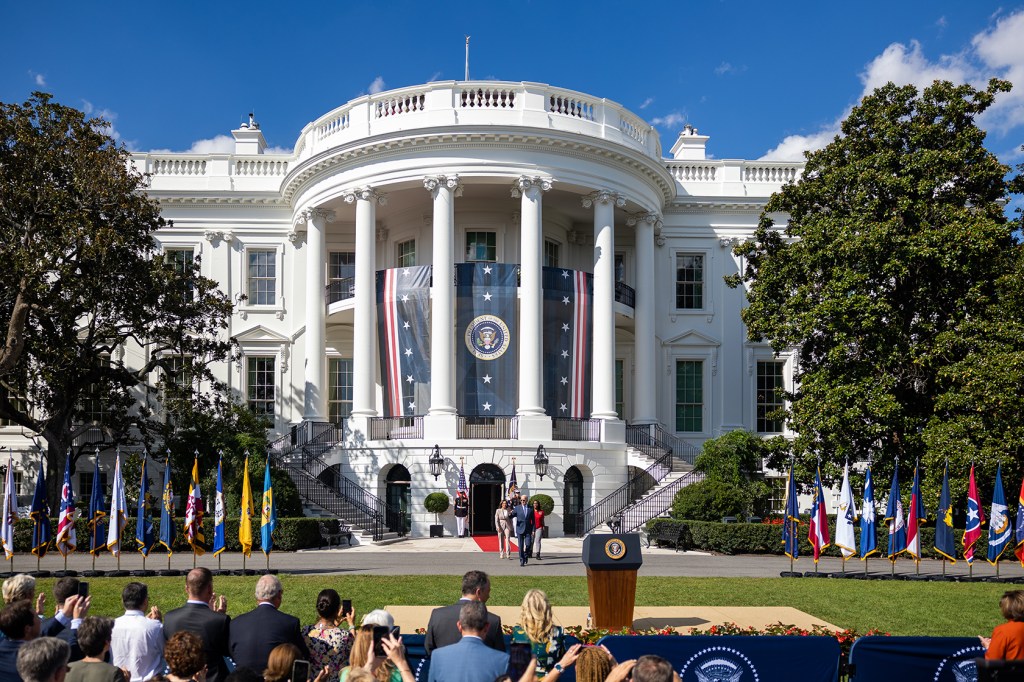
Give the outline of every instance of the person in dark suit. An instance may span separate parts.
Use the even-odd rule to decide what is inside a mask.
[[[515,533],[518,539],[520,559],[520,565],[525,566],[528,562],[531,552],[533,534],[535,528],[533,511],[528,505],[528,498],[523,495],[514,509],[515,515],[513,520],[515,528]]]
[[[264,671],[271,651],[280,644],[293,644],[301,651],[301,660],[309,660],[309,651],[301,632],[299,619],[279,611],[283,596],[283,587],[278,577],[269,574],[261,577],[257,583],[255,593],[258,604],[255,609],[235,618],[231,625],[230,642],[230,654],[237,666],[244,667],[260,672]]]
[[[509,660],[509,655],[502,651],[496,651],[485,644],[483,640],[489,629],[488,614],[484,605],[478,601],[468,601],[461,607],[457,625],[462,638],[453,645],[441,648],[434,652],[431,657],[428,682],[478,682],[482,680],[494,680],[505,674]]]
[[[0,610],[0,631],[6,636],[0,643],[0,682],[23,682],[16,666],[18,654],[23,644],[39,637],[42,624],[29,600],[23,600],[10,603]]]
[[[213,590],[212,575],[209,569],[200,567],[191,570],[186,577],[186,592],[188,599],[185,605],[165,614],[163,630],[165,641],[181,630],[191,632],[202,640],[207,663],[207,682],[223,682],[228,673],[224,658],[229,655],[229,639],[230,617],[226,615],[227,601],[223,596],[217,597]]]
[[[456,604],[437,608],[432,611],[428,623],[424,644],[427,655],[432,655],[432,651],[459,642],[462,636],[458,626],[461,607],[469,602],[479,602],[485,605],[490,595],[490,581],[486,573],[474,570],[466,573],[463,578],[461,599]],[[484,635],[484,644],[498,651],[505,652],[506,648],[500,616],[488,612],[487,619],[489,627]]]
[[[70,624],[69,627],[61,629],[55,636],[68,644],[70,648],[70,655],[69,662],[79,661],[84,657],[77,639],[77,631],[78,627],[87,614],[91,598],[80,599],[78,595],[80,580],[75,577],[65,577],[56,581],[53,588],[53,593],[58,612],[63,613],[65,608],[68,604],[68,600],[73,599],[80,603],[73,604]],[[44,621],[44,634],[47,621]]]

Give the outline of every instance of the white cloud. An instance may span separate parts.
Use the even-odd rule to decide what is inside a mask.
[[[999,77],[1014,83],[1013,92],[998,94],[994,105],[977,121],[982,128],[1004,135],[1024,123],[1024,39],[1024,9],[1003,17],[994,16],[995,25],[973,37],[970,44],[958,53],[943,55],[934,60],[928,60],[918,40],[911,40],[909,44],[893,43],[867,64],[860,76],[863,88],[860,98],[890,81],[899,85],[910,84],[923,88],[938,80],[948,80],[957,83],[969,83],[981,89],[991,77]],[[839,131],[841,122],[849,112],[849,107],[837,119],[808,134],[788,136],[764,155],[762,159],[801,160],[803,151],[819,149],[829,143]],[[945,23],[943,18],[936,23],[941,27]]]
[[[437,81],[441,79],[442,73],[441,71],[435,71],[430,77],[427,81],[428,83],[432,83]]]
[[[368,87],[369,94],[376,94],[384,90],[386,86],[382,76],[377,76]]]
[[[647,97],[643,102],[638,108],[642,110],[647,108],[649,106],[655,101],[653,97]]]
[[[28,73],[33,80],[36,86],[41,87],[46,87],[47,83],[46,82],[45,75],[40,73],[36,73],[29,69]]]
[[[739,73],[745,71],[747,67],[745,66],[735,66],[729,62],[722,61],[714,70],[715,75],[719,76]]]
[[[87,100],[82,100],[82,110],[86,117],[97,118],[105,121],[109,124],[106,128],[105,133],[112,138],[115,142],[124,144],[127,149],[131,151],[136,151],[136,142],[132,140],[123,140],[121,134],[116,128],[117,113],[111,110],[104,108],[97,109],[92,103]]]
[[[651,120],[652,125],[665,127],[666,128],[681,128],[686,122],[686,116],[679,112],[673,112],[662,117],[656,117]]]
[[[228,135],[221,134],[208,139],[201,139],[193,142],[187,153],[198,154],[217,154],[230,153],[234,152],[235,144],[233,137]]]

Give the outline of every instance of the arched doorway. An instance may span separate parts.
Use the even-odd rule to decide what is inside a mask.
[[[563,531],[566,536],[576,536],[581,522],[580,516],[583,510],[583,474],[576,466],[572,466],[564,473],[563,508]]]
[[[469,529],[471,534],[482,534],[497,533],[494,524],[494,512],[498,505],[506,479],[504,472],[498,465],[488,463],[479,465],[473,469],[470,475],[470,514]]]
[[[401,534],[408,534],[411,524],[411,477],[409,471],[404,465],[396,464],[388,472],[386,478],[386,494],[385,498],[390,510],[386,522],[389,530]]]

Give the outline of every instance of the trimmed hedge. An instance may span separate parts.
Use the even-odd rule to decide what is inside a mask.
[[[321,545],[319,526],[320,518],[278,518],[274,541],[274,551],[293,551],[306,548],[314,548]],[[31,550],[33,523],[32,519],[18,519],[15,526],[14,540],[17,551],[27,553]],[[136,519],[130,516],[127,520],[121,536],[122,552],[136,552],[138,546],[135,539]],[[226,551],[237,552],[242,550],[238,540],[239,519],[228,519],[225,525],[225,537]],[[76,520],[77,552],[88,553],[91,535],[87,520],[81,518]],[[181,533],[184,519],[177,518],[177,534],[172,551],[191,553],[192,549]],[[204,518],[203,524],[205,543],[210,548],[213,544],[213,515]],[[260,520],[257,516],[253,522],[253,552],[260,549]],[[164,546],[157,544],[151,551],[151,555],[165,555]],[[159,539],[160,520],[158,516],[154,520],[155,537]],[[56,535],[57,519],[51,519],[51,534]],[[55,544],[51,542],[49,552],[58,553]]]
[[[781,524],[751,523],[729,523],[677,520],[660,518],[649,521],[646,527],[649,534],[653,536],[665,524],[675,527],[684,526],[680,549],[694,549],[730,555],[739,554],[784,554]],[[934,527],[922,527],[920,531],[923,558],[942,559],[941,555],[934,551]],[[814,555],[807,537],[808,527],[806,517],[798,528],[801,557]],[[872,557],[885,558],[888,544],[888,528],[880,523],[877,528],[877,546],[881,553]],[[987,532],[976,543],[975,556],[984,561],[987,548]],[[842,557],[840,550],[833,545],[822,551],[822,556]],[[962,531],[956,530],[956,547],[958,561],[962,553]],[[830,519],[829,530],[831,540],[835,539],[835,521]],[[1016,560],[1012,551],[1005,551],[1001,559]],[[860,530],[858,526],[855,531],[859,555]],[[905,554],[900,557],[912,558]]]

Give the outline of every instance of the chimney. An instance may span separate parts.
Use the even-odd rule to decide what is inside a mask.
[[[674,159],[681,160],[706,160],[706,146],[709,136],[699,135],[697,129],[688,123],[681,132],[677,140],[671,149],[672,154]]]
[[[253,113],[249,113],[249,124],[242,123],[238,129],[231,131],[235,141],[235,154],[242,155],[258,155],[263,154],[266,147],[266,142],[257,122],[255,121]]]

